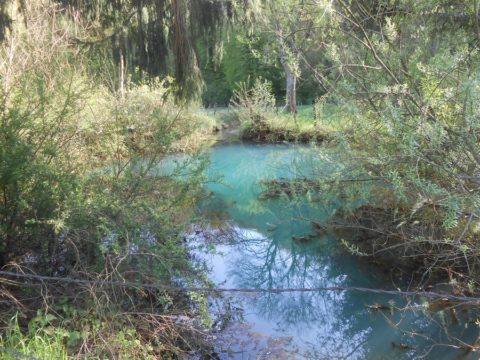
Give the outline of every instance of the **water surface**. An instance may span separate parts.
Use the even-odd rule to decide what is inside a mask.
[[[349,255],[342,247],[339,239],[329,236],[314,236],[311,220],[321,221],[330,217],[341,202],[322,201],[322,197],[328,198],[329,194],[293,200],[287,197],[259,201],[262,179],[307,178],[324,175],[345,168],[332,156],[306,146],[234,144],[211,148],[211,162],[206,172],[211,181],[207,186],[213,195],[200,205],[202,213],[209,217],[212,227],[229,225],[228,236],[212,236],[208,241],[203,233],[195,234],[194,244],[216,241],[215,252],[196,250],[197,255],[208,261],[212,280],[220,287],[245,288],[312,288],[336,286],[359,286],[373,288],[394,289],[395,285],[382,271],[369,265],[365,260]],[[468,312],[442,312],[432,317],[422,299],[405,299],[369,293],[347,292],[291,292],[278,294],[234,295],[227,302],[215,303],[220,307],[228,305],[230,311],[236,310],[236,321],[229,322],[219,334],[218,349],[221,358],[246,359],[324,359],[338,358],[361,359],[412,359],[422,357],[436,359],[464,358],[462,352],[442,345],[451,343],[454,336],[473,344],[478,334],[477,325],[464,321],[469,317]],[[377,311],[371,310],[368,305],[381,304],[385,309]],[[404,311],[397,310],[407,305],[414,310]]]

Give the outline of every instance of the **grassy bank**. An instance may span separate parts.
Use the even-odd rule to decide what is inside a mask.
[[[276,106],[276,101],[271,92],[271,85],[265,81],[257,80],[251,88],[245,84],[240,84],[233,97],[231,106],[233,114],[240,125],[240,135],[243,140],[268,143],[279,142],[319,143],[332,139],[334,135],[348,129],[350,117],[342,107],[334,104],[327,104],[320,100],[314,105],[308,105],[298,106],[297,113],[293,114],[284,111]]]
[[[257,119],[257,121],[244,121],[241,128],[241,137],[245,140],[249,141],[270,143],[279,142],[318,143],[333,139],[333,134],[341,131],[346,127],[348,122],[345,117],[341,117],[341,109],[333,105],[328,106],[328,110],[324,111],[319,115],[315,115],[313,106],[304,105],[306,106],[298,106],[298,114],[288,114],[281,109],[277,109],[273,112],[264,115],[262,119]]]

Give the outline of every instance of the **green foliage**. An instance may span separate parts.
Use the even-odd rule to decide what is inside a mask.
[[[202,174],[207,158],[198,152],[209,139],[215,121],[193,105],[179,108],[174,97],[174,83],[170,78],[135,83],[126,82],[123,97],[106,89],[102,77],[91,79],[86,75],[88,51],[72,42],[73,35],[55,6],[38,3],[29,4],[29,27],[17,26],[0,48],[1,57],[8,60],[0,64],[1,95],[0,110],[0,207],[1,265],[21,266],[24,271],[46,274],[84,276],[101,280],[152,282],[170,285],[184,281],[203,281],[202,275],[191,262],[181,238],[190,221],[193,207],[204,179]],[[71,352],[82,344],[93,344],[94,351],[86,345],[85,356],[89,358],[153,358],[151,340],[153,331],[140,334],[132,323],[150,326],[129,315],[117,320],[120,312],[132,313],[137,311],[161,315],[170,311],[174,302],[169,293],[98,287],[73,289],[85,292],[85,297],[54,289],[47,299],[31,305],[34,309],[45,304],[57,310],[55,317],[41,313],[30,322],[28,334],[16,325],[2,338],[3,343],[47,359],[66,358],[65,344]],[[158,353],[178,354],[176,324],[157,322],[170,329],[155,343]],[[15,292],[18,297],[39,298],[43,295],[34,289]],[[184,307],[198,300],[187,298],[178,300]],[[67,298],[66,302],[59,302],[59,294]],[[178,152],[188,152],[192,155],[183,157]]]
[[[321,142],[327,138],[329,132],[338,131],[348,122],[341,118],[341,109],[335,106],[336,116],[330,116],[325,120],[327,116],[323,116],[327,111],[322,110],[322,116],[316,119],[312,106],[302,106],[298,108],[298,114],[292,114],[284,113],[275,106],[276,101],[272,93],[271,84],[266,80],[256,79],[251,88],[248,83],[240,83],[235,91],[231,101],[231,105],[237,118],[240,122],[242,129],[242,137],[247,140],[261,141],[266,142],[300,142],[304,143],[315,142]]]
[[[37,315],[29,321],[26,329],[22,329],[19,324],[19,316],[15,315],[10,322],[6,330],[0,337],[0,358],[7,360],[12,360],[20,358],[32,357],[42,359],[55,359],[64,360],[82,357],[81,348],[90,343],[97,344],[93,350],[86,355],[90,359],[101,359],[114,357],[124,359],[156,359],[152,344],[142,343],[141,338],[136,329],[122,323],[118,323],[118,329],[114,325],[115,321],[108,323],[99,321],[85,313],[83,320],[77,311],[69,312],[67,320],[62,321],[56,316],[38,311]],[[69,329],[73,326],[81,327],[82,331],[73,330]],[[60,311],[64,316],[66,312]]]
[[[244,138],[263,141],[327,142],[331,148],[319,150],[318,156],[333,165],[331,173],[319,172],[317,179],[269,190],[287,200],[342,201],[348,204],[334,215],[338,229],[340,216],[356,233],[358,241],[342,240],[343,246],[354,255],[381,254],[408,261],[425,272],[443,271],[451,276],[450,283],[474,293],[480,273],[479,211],[480,137],[480,63],[477,2],[413,0],[370,2],[316,1],[251,2],[243,9],[242,26],[254,20],[257,29],[243,32],[238,24],[231,39],[216,32],[232,14],[225,2],[161,1],[81,3],[81,18],[74,21],[59,8],[42,1],[23,2],[27,27],[21,20],[12,26],[4,4],[0,5],[0,37],[6,35],[0,49],[0,266],[18,263],[23,269],[43,273],[70,273],[91,278],[169,284],[207,282],[189,258],[180,235],[185,232],[204,179],[202,173],[208,159],[197,152],[210,140],[215,121],[194,104],[179,107],[175,93],[191,99],[202,89],[197,56],[206,79],[205,105],[230,103],[241,124]],[[144,358],[177,355],[179,334],[174,330],[167,336],[158,329],[175,329],[174,321],[166,317],[152,330],[152,318],[140,321],[131,314],[147,308],[160,318],[179,303],[190,302],[204,326],[211,326],[207,298],[194,293],[180,299],[169,293],[142,289],[125,289],[90,288],[87,301],[71,295],[64,303],[52,294],[56,314],[39,312],[24,330],[15,318],[0,339],[0,347],[45,358],[66,358],[66,350],[78,349],[79,344],[106,344],[85,356],[96,357]],[[284,90],[282,70],[299,77],[303,101],[317,99],[312,106],[302,107],[293,115],[280,113],[276,106]],[[259,203],[247,207],[253,215],[266,211]],[[175,68],[177,79],[155,77],[170,72]],[[21,263],[26,255],[40,260],[35,263]],[[32,289],[21,294],[31,297],[41,294]],[[224,58],[220,57],[221,41],[225,41]],[[188,160],[178,153],[190,153]]]
[[[364,257],[369,255],[368,254],[364,252],[362,252],[358,246],[354,244],[351,244],[344,239],[342,239],[341,242],[343,246],[347,249],[347,251],[353,255]]]
[[[272,92],[277,100],[283,99],[284,93],[284,87],[283,83],[282,72],[276,63],[276,58],[269,62],[264,61],[258,54],[261,54],[268,40],[266,38],[260,39],[245,35],[242,30],[234,28],[233,33],[229,37],[224,40],[223,55],[220,62],[206,56],[205,51],[200,51],[200,55],[206,88],[202,97],[204,105],[208,107],[216,104],[218,106],[227,106],[236,88],[239,83],[247,82],[251,79],[262,78],[267,79],[272,85]],[[200,50],[205,49],[200,46]]]
[[[111,72],[109,80],[114,89],[122,91],[122,71],[134,75],[133,81],[143,81],[151,77],[174,75],[177,85],[174,89],[183,100],[193,100],[199,97],[204,87],[198,65],[195,43],[202,41],[207,47],[218,49],[221,44],[221,31],[226,29],[226,24],[233,16],[231,4],[221,1],[152,0],[134,1],[121,1],[99,0],[91,2],[72,0],[57,0],[53,3],[62,4],[57,9],[75,28],[75,40],[87,45],[91,53],[107,55]],[[95,61],[87,67],[97,68],[99,62]],[[84,32],[78,29],[89,29]]]
[[[77,182],[72,173],[72,163],[69,154],[61,150],[71,145],[72,135],[77,130],[74,117],[81,105],[86,84],[78,81],[73,64],[69,62],[73,52],[62,50],[60,39],[66,34],[59,29],[53,35],[33,33],[34,30],[17,29],[3,45],[0,50],[2,58],[9,58],[10,62],[3,62],[0,68],[1,94],[0,111],[0,138],[1,142],[0,159],[0,188],[3,195],[0,201],[0,225],[2,246],[1,253],[14,251],[14,246],[22,248],[22,244],[16,242],[46,235],[53,221],[62,210],[62,205],[68,196],[76,190]],[[50,26],[54,29],[57,24],[50,22],[46,14],[48,10],[39,5],[31,20],[39,29]],[[22,39],[19,44],[17,39]]]
[[[7,360],[15,360],[19,358],[33,357],[43,359],[51,359],[68,360],[67,348],[64,345],[64,339],[65,331],[50,325],[51,321],[55,320],[54,315],[44,315],[39,314],[29,323],[28,330],[24,332],[20,328],[17,315],[11,320],[5,333],[0,336],[0,358]]]
[[[88,245],[90,257],[95,253],[103,237],[123,229],[138,237],[144,230],[141,224],[148,218],[158,225],[154,236],[167,239],[176,236],[179,223],[172,220],[177,216],[169,210],[174,203],[178,208],[190,205],[201,180],[200,173],[203,161],[193,158],[188,168],[191,180],[178,178],[178,174],[185,171],[187,164],[180,164],[172,173],[162,176],[155,175],[163,158],[174,151],[196,151],[208,137],[214,121],[205,115],[195,114],[196,109],[178,109],[170,86],[171,80],[153,80],[148,83],[128,86],[124,98],[119,98],[100,85],[87,80],[79,69],[83,68],[83,53],[78,49],[64,50],[70,33],[61,31],[61,20],[51,16],[50,8],[39,5],[30,21],[32,28],[49,28],[60,26],[53,39],[46,30],[42,35],[20,28],[2,45],[3,58],[10,58],[11,62],[2,64],[0,76],[3,84],[0,118],[1,123],[0,184],[3,196],[0,200],[0,218],[3,262],[30,250],[47,260],[55,251],[54,239],[59,235],[68,233],[80,249]],[[107,171],[98,171],[99,167],[107,168]],[[84,241],[85,233],[91,239]],[[124,247],[129,242],[122,239]]]
[[[237,84],[239,88],[235,90],[232,100],[232,105],[241,123],[253,123],[260,122],[266,118],[267,116],[275,111],[275,99],[272,93],[271,83],[266,80],[256,79],[251,87],[247,82]]]
[[[454,1],[436,2],[414,1],[386,2],[369,22],[360,22],[370,10],[354,7],[343,1],[336,3],[336,12],[327,12],[331,23],[343,27],[344,31],[330,31],[325,54],[331,70],[322,74],[332,89],[329,99],[352,109],[352,125],[349,133],[339,134],[337,151],[348,165],[350,173],[383,181],[383,190],[373,189],[370,198],[370,215],[365,207],[359,208],[355,225],[370,227],[383,232],[388,228],[389,236],[379,236],[373,247],[387,248],[391,246],[403,250],[394,254],[399,257],[406,254],[410,261],[429,271],[454,269],[472,276],[480,271],[476,266],[480,250],[478,237],[469,230],[472,219],[478,216],[477,198],[479,161],[478,130],[480,120],[476,105],[480,99],[478,76],[480,71],[474,5]],[[437,21],[439,17],[460,20],[442,25]],[[351,183],[351,187],[361,187],[359,183]]]

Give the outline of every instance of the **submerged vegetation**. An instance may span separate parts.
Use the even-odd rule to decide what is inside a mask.
[[[261,143],[289,142],[310,146],[327,167],[308,169],[308,175],[263,180],[259,203],[251,204],[251,214],[258,215],[269,200],[315,203],[332,210],[326,219],[308,218],[316,235],[334,234],[339,240],[337,246],[353,254],[384,263],[410,277],[410,286],[420,290],[447,281],[454,295],[478,296],[480,284],[480,79],[480,13],[478,1],[385,0],[241,1],[208,0],[82,1],[10,1],[0,3],[0,266],[3,273],[0,286],[0,357],[8,359],[27,355],[46,359],[89,358],[181,358],[189,353],[209,358],[214,356],[208,332],[213,326],[205,293],[178,291],[181,287],[210,287],[204,266],[185,246],[192,224],[201,222],[196,205],[210,195],[205,191],[207,156],[204,150],[214,143],[218,132],[238,125],[241,139]],[[316,238],[311,234],[300,234],[293,242],[313,242]],[[7,276],[6,272],[28,275],[31,281]],[[469,349],[478,350],[478,339]]]

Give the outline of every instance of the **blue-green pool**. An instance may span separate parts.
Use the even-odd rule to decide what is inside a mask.
[[[366,260],[351,255],[343,249],[340,240],[330,236],[316,236],[308,241],[297,241],[314,233],[311,221],[324,220],[332,215],[336,206],[327,193],[310,199],[309,194],[295,200],[285,197],[277,199],[259,200],[261,180],[276,178],[310,178],[344,170],[343,166],[337,163],[334,154],[307,146],[234,144],[214,147],[210,150],[210,164],[206,171],[210,181],[206,186],[213,196],[199,204],[199,209],[210,221],[212,228],[229,225],[228,236],[216,238],[216,251],[196,250],[198,256],[205,260],[209,266],[211,279],[220,287],[245,288],[303,288],[333,286],[358,286],[393,290],[397,285],[387,278],[384,272],[368,264]],[[230,306],[239,311],[237,317],[218,333],[217,353],[224,359],[414,359],[423,358],[431,359],[477,358],[475,354],[446,345],[459,343],[454,337],[471,344],[479,336],[478,327],[472,320],[471,310],[443,311],[435,315],[429,312],[425,300],[354,292],[293,292],[277,294],[236,294],[227,296]],[[369,309],[367,305],[379,304],[387,308],[377,311]],[[197,234],[192,241],[197,244],[202,243],[204,235]],[[401,311],[397,309],[408,305],[409,310]],[[219,305],[212,299],[212,307],[226,305]]]

